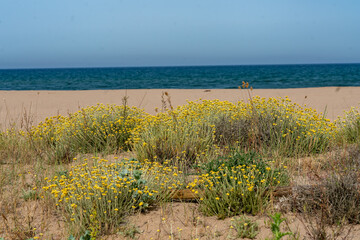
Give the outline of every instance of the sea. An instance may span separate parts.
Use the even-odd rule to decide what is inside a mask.
[[[170,67],[127,67],[105,68],[65,68],[43,69],[0,69],[0,90],[90,90],[113,89],[232,89],[240,87],[243,81],[248,82],[250,86],[256,89],[306,88],[313,87],[325,87],[334,86],[338,87],[349,86],[360,86],[360,64],[300,64],[298,65],[250,65],[228,66],[192,66]]]

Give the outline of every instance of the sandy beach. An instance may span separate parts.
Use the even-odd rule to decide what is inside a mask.
[[[288,96],[293,102],[313,108],[320,112],[326,112],[327,118],[334,120],[345,111],[349,110],[353,106],[360,106],[360,87],[326,87],[322,88],[272,89],[256,89],[252,91],[235,89],[151,89],[129,90],[59,91],[0,91],[0,123],[2,128],[7,127],[12,123],[21,123],[21,117],[25,115],[30,116],[33,125],[48,117],[60,114],[65,115],[69,113],[74,112],[84,107],[95,105],[98,103],[109,104],[116,104],[121,105],[123,97],[128,96],[128,105],[142,108],[147,112],[152,114],[155,113],[155,108],[161,108],[162,104],[162,92],[168,92],[173,106],[185,104],[187,100],[208,99],[216,99],[234,102],[241,100],[247,100],[250,92],[251,96],[272,97],[283,97]]]

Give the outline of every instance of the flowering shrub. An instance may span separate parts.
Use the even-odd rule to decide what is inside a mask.
[[[47,179],[48,185],[43,188],[56,201],[56,205],[63,213],[65,218],[73,230],[75,234],[79,234],[90,228],[93,234],[97,233],[101,234],[112,230],[120,225],[126,216],[135,211],[143,211],[160,202],[167,200],[174,189],[179,187],[183,184],[177,179],[178,173],[176,168],[170,166],[148,161],[141,163],[134,159],[127,159],[114,163],[110,163],[104,159],[97,160],[95,157],[93,163],[85,158],[84,162],[72,167],[72,170],[65,174],[55,176],[51,179]]]
[[[186,105],[180,106],[155,115],[149,115],[137,108],[133,107],[109,105],[101,105],[85,108],[66,117],[58,116],[47,119],[32,129],[29,135],[35,145],[52,160],[60,161],[65,159],[70,160],[78,153],[91,153],[98,152],[113,153],[120,150],[133,150],[137,155],[137,159],[151,159],[155,158],[159,161],[172,160],[180,161],[189,165],[198,162],[202,162],[222,154],[222,150],[234,146],[247,149],[253,149],[260,152],[274,152],[280,155],[289,157],[323,152],[328,149],[338,131],[335,125],[311,108],[305,108],[293,103],[287,98],[266,98],[254,97],[247,102],[241,101],[235,104],[226,101],[210,100],[189,101]]]
[[[51,149],[52,154],[48,157],[54,160],[72,159],[76,153],[89,153],[109,151],[113,152],[119,150],[128,150],[131,146],[129,140],[133,130],[137,125],[141,124],[142,119],[147,115],[143,111],[134,107],[107,105],[97,104],[99,105],[81,109],[81,110],[66,117],[62,116],[58,116],[47,119],[42,123],[32,129],[30,135],[39,146],[46,150]]]
[[[302,107],[296,103],[292,103],[290,99],[286,98],[270,98],[268,99],[256,97],[251,100],[247,106],[249,116],[253,119],[252,124],[253,131],[248,138],[250,143],[254,146],[266,147],[275,151],[284,156],[289,156],[306,155],[312,153],[320,153],[327,150],[335,136],[336,130],[336,126],[323,116],[317,113],[314,109]]]
[[[345,112],[345,113],[343,117],[339,117],[335,122],[339,130],[338,139],[341,141],[349,143],[353,143],[360,142],[360,108],[358,107],[359,108],[352,107],[349,111]]]
[[[277,186],[285,185],[288,181],[288,176],[286,172],[286,165],[279,168],[271,167],[271,162],[266,161],[253,153],[241,153],[237,152],[226,158],[218,159],[208,163],[204,166],[205,172],[188,185],[188,188],[199,194],[200,208],[206,215],[216,215],[221,218],[237,215],[240,213],[248,213],[255,214],[262,210],[268,201],[270,192]]]
[[[191,164],[197,162],[203,162],[220,154],[222,149],[232,146],[248,149],[252,149],[262,152],[275,152],[283,156],[307,155],[313,153],[320,153],[327,150],[335,136],[336,130],[335,125],[311,108],[305,108],[293,103],[287,98],[266,98],[254,97],[247,103],[241,101],[235,104],[226,101],[210,100],[191,102],[187,104],[154,116],[147,116],[142,125],[137,125],[142,129],[137,131],[132,136],[135,151],[139,159],[151,158],[155,157],[162,161],[166,159],[176,159]]]

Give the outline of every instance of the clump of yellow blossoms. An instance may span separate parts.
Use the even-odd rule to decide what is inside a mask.
[[[134,128],[139,125],[147,114],[135,107],[97,104],[99,105],[85,108],[68,116],[57,116],[48,118],[37,126],[32,128],[30,135],[34,141],[41,147],[52,150],[60,156],[49,156],[60,158],[65,157],[68,152],[76,153],[111,152],[119,150],[128,150],[131,146],[129,139]]]
[[[182,159],[191,163],[205,160],[219,153],[222,147],[236,146],[263,151],[274,151],[286,156],[306,155],[312,153],[324,152],[329,146],[335,135],[336,129],[335,125],[311,108],[304,108],[292,102],[287,98],[267,98],[254,97],[247,102],[241,101],[235,104],[225,101],[213,100],[191,101],[187,104],[154,116],[149,115],[138,128],[142,128],[131,136],[135,151],[139,159],[156,157],[160,159]]]
[[[185,162],[191,164],[195,162],[202,162],[221,154],[223,148],[228,148],[233,146],[265,152],[276,152],[281,155],[288,156],[307,155],[313,153],[319,153],[328,149],[338,131],[335,125],[323,116],[312,109],[303,107],[291,102],[288,98],[265,98],[255,97],[245,101],[240,101],[235,104],[227,101],[209,100],[190,101],[186,104],[154,115],[150,115],[135,107],[108,105],[99,105],[82,109],[75,113],[68,116],[58,116],[47,119],[32,129],[29,134],[39,152],[47,154],[50,159],[60,161],[64,159],[70,160],[78,153],[88,153],[101,152],[110,153],[121,150],[133,150],[136,154],[138,159],[150,159],[157,158],[160,162],[171,159]]]
[[[86,159],[81,163],[72,167],[71,171],[61,175],[56,175],[51,179],[47,179],[48,185],[43,188],[55,201],[57,206],[63,212],[66,219],[72,227],[75,234],[79,234],[88,229],[96,228],[99,233],[109,232],[119,226],[126,216],[136,211],[142,211],[169,198],[174,189],[181,187],[182,183],[178,179],[178,170],[174,167],[170,166],[166,163],[162,165],[156,162],[152,162],[146,161],[142,163],[134,159],[125,159],[119,162],[111,163],[104,159],[94,158],[90,160]]]
[[[269,200],[269,195],[277,186],[286,185],[289,181],[286,169],[286,166],[278,167],[272,167],[270,162],[263,159],[253,152],[244,153],[242,152],[235,152],[225,158],[221,158],[213,160],[203,165],[205,172],[186,186],[196,193],[197,193],[200,201],[200,209],[207,215],[216,215],[220,218],[223,218],[236,215],[240,213],[248,213],[255,214],[262,210]]]
[[[339,130],[338,133],[338,138],[340,141],[344,141],[348,143],[353,143],[360,142],[360,108],[358,107],[352,107],[350,110],[344,113],[344,116],[338,118],[335,122]]]

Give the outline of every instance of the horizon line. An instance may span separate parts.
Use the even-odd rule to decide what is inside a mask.
[[[30,67],[10,68],[0,68],[0,70],[38,70],[65,69],[88,69],[111,68],[165,68],[188,67],[215,67],[248,66],[278,66],[301,65],[343,65],[360,64],[360,62],[349,62],[335,63],[331,62],[333,63],[272,63],[266,64],[268,63],[260,64],[225,64],[193,65],[143,65],[135,66],[137,65],[131,66],[97,66],[99,67],[92,66],[86,67],[82,66],[66,67]]]

